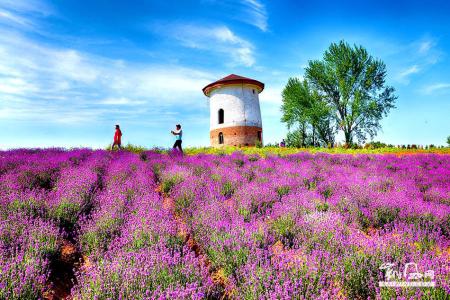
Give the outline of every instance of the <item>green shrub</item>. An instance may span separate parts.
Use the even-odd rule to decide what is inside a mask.
[[[137,251],[137,250],[151,246],[155,244],[159,241],[159,235],[155,234],[144,229],[139,229],[141,230],[138,230],[133,233],[133,237],[128,247],[128,250],[133,251]]]
[[[317,211],[321,212],[325,212],[328,211],[329,207],[328,203],[324,202],[320,202],[316,204],[316,207]]]
[[[144,146],[136,145],[135,145],[128,143],[127,145],[122,148],[122,150],[128,151],[134,153],[139,154],[147,150]]]
[[[33,198],[31,197],[26,200],[21,201],[21,200],[16,199],[9,203],[5,211],[5,213],[9,214],[12,212],[22,212],[29,216],[34,217],[42,216],[45,212],[43,203],[39,203]]]
[[[248,159],[250,162],[255,162],[259,160],[259,156],[257,155],[250,155]]]
[[[250,210],[252,214],[256,214],[257,213],[261,215],[265,215],[267,211],[268,210],[272,208],[275,201],[271,200],[273,201],[252,201]]]
[[[321,194],[323,195],[325,199],[327,199],[331,197],[333,193],[333,189],[331,187],[327,187]]]
[[[286,242],[285,244],[290,246],[293,244],[296,234],[297,230],[295,222],[291,215],[287,214],[289,215],[284,215],[279,217],[275,220],[273,222],[271,225],[270,230],[272,231],[276,238]]]
[[[195,197],[194,193],[190,190],[186,191],[185,191],[179,196],[175,199],[174,207],[175,211],[177,214],[181,214],[185,212],[187,208],[189,208],[193,202],[195,198]]]
[[[291,187],[286,185],[284,186],[280,186],[276,188],[276,191],[280,199],[281,199],[282,196],[287,195],[290,191]]]
[[[120,229],[123,223],[123,218],[106,216],[97,221],[95,225],[95,229],[91,231],[86,232],[81,235],[80,240],[84,253],[88,255],[92,253],[96,253],[98,251],[106,251],[110,242],[116,235],[120,233]]]
[[[229,181],[225,181],[222,185],[221,190],[221,194],[227,198],[231,197],[234,193],[236,188],[235,187],[233,183]]]
[[[247,262],[249,251],[246,247],[232,247],[224,246],[223,249],[215,249],[211,247],[206,250],[206,252],[214,267],[217,269],[223,268],[226,276],[235,275],[237,270],[243,265]]]
[[[166,246],[173,251],[179,251],[181,252],[184,245],[185,241],[183,237],[179,235],[171,235],[167,238],[166,242]]]
[[[72,228],[77,221],[79,214],[81,211],[81,204],[74,202],[70,202],[63,200],[57,206],[50,209],[50,215],[53,219],[57,221],[60,227]]]
[[[161,180],[162,168],[163,167],[161,163],[156,163],[152,164],[152,169],[155,179],[156,183],[157,182]]]
[[[169,194],[172,188],[177,184],[181,183],[184,179],[181,175],[175,174],[176,175],[169,176],[163,179],[162,184],[162,190],[165,194]]]
[[[243,166],[245,163],[242,159],[235,159],[234,162],[239,168]]]
[[[53,188],[53,182],[52,177],[55,170],[49,169],[45,171],[36,172],[38,173],[28,170],[19,175],[18,180],[19,185],[25,189],[30,189],[40,188],[44,189],[49,190]]]
[[[238,210],[239,215],[243,216],[244,217],[244,221],[246,222],[250,222],[250,218],[251,214],[249,210],[243,207],[239,207]]]
[[[356,220],[359,225],[360,225],[361,229],[365,231],[366,230],[368,229],[370,225],[370,221],[368,217],[359,209],[356,209]]]
[[[375,209],[374,214],[374,225],[380,228],[381,228],[385,225],[391,223],[397,219],[399,211],[400,211],[399,208],[389,207],[379,207]]]
[[[349,299],[375,299],[376,292],[375,288],[375,284],[379,281],[377,277],[378,277],[379,266],[382,262],[377,262],[374,258],[364,253],[356,253],[344,259],[344,264],[343,285]],[[375,278],[374,282],[371,281]]]

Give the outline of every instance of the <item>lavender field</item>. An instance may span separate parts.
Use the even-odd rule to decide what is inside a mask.
[[[399,156],[392,154],[362,155],[310,153],[304,152],[283,157],[236,154],[228,155],[201,154],[184,156],[151,152],[142,153],[49,149],[45,150],[17,150],[0,152],[0,299],[393,299],[448,299],[450,292],[450,155],[424,154]],[[415,279],[421,282],[435,282],[435,287],[378,287],[398,270],[397,280],[415,281],[403,276],[404,266],[411,262],[417,265],[416,273],[428,275]]]

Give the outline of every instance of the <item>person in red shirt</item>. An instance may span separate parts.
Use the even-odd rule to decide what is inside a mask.
[[[121,139],[122,133],[119,125],[115,125],[115,132],[114,139],[113,143],[111,147],[111,150],[113,150],[115,145],[117,145],[120,150],[121,148]]]

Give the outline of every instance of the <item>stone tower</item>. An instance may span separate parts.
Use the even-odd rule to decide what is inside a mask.
[[[259,101],[259,94],[264,90],[264,84],[256,80],[232,74],[210,84],[203,88],[204,94],[209,97],[210,111],[210,142],[212,147],[218,147],[226,145],[233,146],[253,146],[258,142],[262,143],[262,125]]]

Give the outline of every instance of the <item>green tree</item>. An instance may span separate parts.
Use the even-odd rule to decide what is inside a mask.
[[[344,132],[346,144],[353,144],[355,136],[360,143],[365,141],[367,135],[373,138],[380,127],[380,120],[387,115],[390,109],[395,107],[395,88],[385,85],[386,67],[382,61],[375,59],[361,46],[352,47],[347,43],[342,41],[338,43],[332,43],[329,48],[324,54],[323,59],[310,61],[306,70],[306,79],[314,91],[319,95],[323,102],[330,106],[330,112],[339,128]]]
[[[450,148],[450,136],[448,136],[447,139],[447,143]]]
[[[282,121],[286,123],[289,129],[295,127],[294,131],[290,132],[287,137],[287,146],[303,147],[310,145],[315,146],[333,144],[336,131],[336,127],[331,113],[331,108],[323,98],[317,91],[311,89],[307,81],[301,81],[297,78],[289,78],[288,82],[282,93],[283,103],[281,109],[283,113]]]

